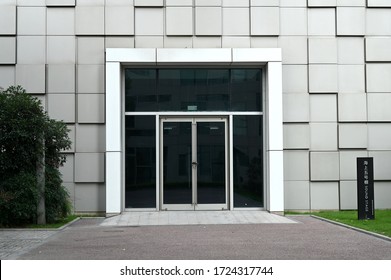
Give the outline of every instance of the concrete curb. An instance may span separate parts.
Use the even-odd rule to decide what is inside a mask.
[[[331,220],[321,217],[313,215],[309,215],[312,217],[329,223],[337,225],[353,230],[375,237],[391,242],[391,238],[387,236],[372,232],[362,229],[345,224]]]
[[[58,228],[0,228],[0,231],[60,231],[64,229],[79,220],[80,220],[80,217],[77,217],[77,218]]]

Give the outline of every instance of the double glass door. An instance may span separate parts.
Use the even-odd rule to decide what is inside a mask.
[[[161,173],[161,206],[162,210],[221,210],[228,209],[227,185],[227,168],[228,164],[227,147],[227,122],[226,118],[167,118],[161,118],[161,139],[160,143],[161,147],[160,163]]]

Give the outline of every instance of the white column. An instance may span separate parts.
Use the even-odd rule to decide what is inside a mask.
[[[268,133],[267,146],[268,168],[268,180],[267,184],[268,190],[268,198],[267,209],[271,212],[284,212],[284,189],[283,166],[283,119],[282,96],[282,62],[269,62],[267,68],[268,69],[267,76],[267,85],[268,89],[267,104],[267,127]]]
[[[106,65],[106,168],[106,215],[120,214],[122,209],[121,186],[122,181],[121,146],[121,79],[120,62],[107,62]]]

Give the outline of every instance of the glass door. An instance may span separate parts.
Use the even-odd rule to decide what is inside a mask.
[[[226,118],[162,118],[161,123],[161,156],[160,165],[162,177],[161,186],[161,202],[162,210],[221,210],[228,209],[227,185],[227,165],[228,161],[227,150],[227,123]]]

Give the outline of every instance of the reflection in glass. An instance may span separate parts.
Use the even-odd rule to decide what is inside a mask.
[[[192,181],[191,162],[192,150],[191,122],[163,122],[163,204],[192,204]]]
[[[261,78],[261,69],[207,69],[197,68],[191,69],[187,68],[133,69],[125,69],[125,109],[127,112],[176,111],[262,111]]]
[[[155,116],[126,116],[125,119],[125,177],[125,208],[156,208],[156,157],[155,124]]]
[[[231,69],[231,111],[262,111],[262,107],[261,102],[262,98],[261,91],[261,69]]]
[[[263,207],[263,203],[264,199],[263,194],[263,144],[262,142],[263,136],[262,116],[234,116],[233,141],[233,160],[234,194],[234,207]]]
[[[225,126],[223,122],[197,122],[197,160],[198,164],[197,169],[197,203],[202,204],[225,203],[227,198],[225,196],[226,192],[225,147]]]
[[[156,69],[125,69],[125,111],[131,112],[138,111],[158,111],[157,104],[156,81]]]

